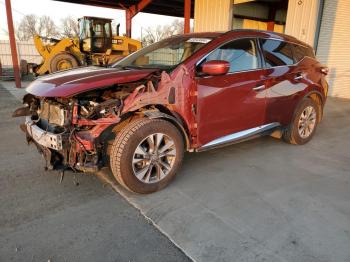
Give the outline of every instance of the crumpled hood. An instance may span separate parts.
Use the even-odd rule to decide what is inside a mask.
[[[31,83],[26,89],[27,92],[36,96],[43,97],[68,97],[91,90],[115,84],[119,84],[137,81],[146,77],[158,69],[140,69],[123,70],[116,68],[86,67],[84,67],[56,73],[41,77]]]

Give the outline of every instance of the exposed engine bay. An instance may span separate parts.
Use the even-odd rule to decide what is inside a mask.
[[[30,94],[26,95],[23,100],[25,107],[15,111],[14,116],[27,116],[26,126],[22,128],[27,134],[27,141],[35,143],[40,151],[44,156],[46,160],[46,165],[48,169],[55,169],[67,167],[81,171],[95,171],[99,168],[102,151],[104,144],[92,139],[91,136],[98,137],[103,131],[105,126],[119,122],[124,99],[130,95],[136,88],[142,85],[142,83],[133,83],[126,85],[116,85],[96,90],[81,94],[69,99],[63,98],[37,98]],[[26,128],[31,125],[39,128],[45,132],[40,134],[32,128]],[[43,139],[44,135],[55,134],[47,139]],[[33,140],[34,137],[38,141]]]
[[[26,116],[26,123],[20,127],[26,133],[27,143],[34,143],[45,159],[47,169],[63,169],[70,168],[74,170],[86,172],[94,172],[106,164],[104,161],[107,148],[107,136],[111,134],[111,129],[121,122],[137,112],[136,117],[146,110],[158,110],[156,105],[163,105],[170,106],[175,103],[175,88],[167,73],[152,74],[149,78],[140,81],[124,84],[119,84],[91,90],[68,98],[58,97],[37,97],[28,93],[23,99],[24,107],[19,108],[13,113],[13,117]]]

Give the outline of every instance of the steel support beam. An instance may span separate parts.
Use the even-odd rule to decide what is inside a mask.
[[[131,38],[132,22],[132,17],[133,17],[130,10],[128,9],[125,10],[126,22],[126,36]]]
[[[190,25],[191,9],[191,0],[185,0],[184,3],[184,31],[185,35],[186,33],[190,33]]]
[[[123,8],[125,9],[126,21],[126,36],[131,38],[132,26],[132,19],[137,13],[141,11],[149,4],[154,0],[141,0],[138,4],[130,6],[129,8]]]
[[[267,30],[270,31],[274,31],[275,19],[276,14],[277,10],[276,7],[272,6],[270,7],[269,8],[268,20],[269,20],[267,23]]]
[[[18,56],[16,44],[14,29],[13,22],[12,14],[11,1],[9,0],[5,0],[6,11],[7,19],[8,29],[10,44],[12,58],[14,74],[16,87],[21,89],[20,71],[19,69]]]

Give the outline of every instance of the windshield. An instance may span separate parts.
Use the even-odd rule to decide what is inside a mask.
[[[172,69],[185,60],[193,54],[204,45],[212,40],[212,38],[195,38],[188,36],[183,36],[179,37],[175,37],[169,38],[151,45],[140,50],[115,63],[112,67],[124,67],[147,68],[157,68],[161,69],[168,70]]]

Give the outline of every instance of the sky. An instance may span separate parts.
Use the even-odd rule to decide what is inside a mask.
[[[121,24],[120,30],[121,34],[125,33],[125,13],[123,10],[119,10],[103,8],[60,2],[49,0],[11,0],[14,24],[18,23],[24,15],[30,14],[34,14],[39,16],[43,15],[47,15],[51,17],[58,26],[61,19],[69,15],[78,18],[84,16],[95,16],[99,17],[110,18],[114,20],[114,22]],[[169,24],[177,18],[173,17],[159,15],[155,15],[143,13],[139,13],[133,18],[132,25],[132,38],[141,38],[142,28],[153,27],[161,25]],[[7,24],[4,0],[0,0],[0,39],[7,39]]]

